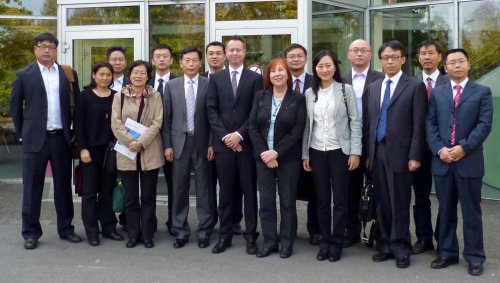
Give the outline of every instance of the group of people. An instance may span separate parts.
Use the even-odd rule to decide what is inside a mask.
[[[72,84],[55,59],[58,40],[53,34],[43,33],[35,38],[36,63],[18,72],[12,91],[11,113],[24,150],[23,176],[24,188],[22,214],[25,249],[35,249],[42,234],[39,218],[45,168],[49,160],[54,174],[54,196],[59,237],[74,243],[83,240],[74,232],[71,187],[71,122],[70,91],[77,93],[74,124],[83,172],[82,217],[89,245],[100,245],[99,231],[105,239],[124,240],[116,228],[118,221],[111,207],[112,191],[118,175],[124,187],[124,213],[119,217],[128,237],[126,247],[133,248],[141,241],[147,249],[154,247],[154,234],[157,228],[156,191],[159,170],[162,166],[168,187],[168,232],[175,237],[174,248],[182,248],[188,243],[191,231],[188,221],[190,180],[192,169],[195,175],[197,225],[196,232],[199,248],[208,248],[215,225],[219,222],[218,240],[211,251],[219,254],[232,246],[233,235],[240,233],[239,223],[244,215],[246,252],[261,258],[278,251],[281,258],[291,257],[297,230],[296,202],[299,192],[305,191],[308,202],[307,228],[311,245],[319,245],[317,260],[334,262],[341,259],[343,250],[361,241],[361,223],[358,217],[360,195],[366,175],[373,179],[376,220],[377,252],[372,259],[379,262],[395,258],[397,268],[410,267],[410,256],[434,249],[433,235],[437,243],[438,256],[431,268],[442,268],[458,263],[459,251],[456,233],[458,199],[461,205],[464,225],[464,258],[469,262],[469,274],[480,275],[485,261],[480,202],[482,177],[484,173],[482,145],[491,130],[493,108],[490,89],[468,79],[470,64],[465,49],[450,49],[443,55],[438,42],[427,40],[418,46],[418,58],[423,70],[421,75],[412,78],[401,71],[407,57],[405,46],[394,40],[383,43],[377,51],[384,73],[373,70],[370,66],[373,51],[369,43],[361,38],[352,42],[347,52],[352,70],[343,76],[336,55],[328,50],[317,52],[312,63],[312,75],[304,72],[309,53],[301,44],[292,44],[277,58],[268,63],[264,77],[243,67],[247,43],[236,35],[225,43],[211,42],[205,49],[209,71],[199,75],[204,53],[190,45],[180,52],[179,62],[183,75],[177,78],[172,75],[173,52],[169,46],[160,44],[152,50],[152,63],[140,60],[133,61],[125,75],[127,64],[124,48],[110,47],[106,60],[92,67],[91,84],[79,94],[77,78]],[[433,176],[439,204],[439,213],[434,234],[429,200]],[[413,211],[417,240],[412,247],[410,232],[410,208],[412,187],[415,195]],[[110,151],[117,141],[125,146],[131,155]],[[259,215],[264,242],[258,247],[257,219]],[[130,128],[130,123],[140,123],[144,129],[138,133]],[[112,154],[116,154],[116,166],[108,166]],[[279,198],[280,224],[277,215],[276,194]],[[441,58],[447,75],[440,73]]]

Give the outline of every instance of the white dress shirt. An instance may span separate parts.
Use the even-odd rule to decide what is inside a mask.
[[[119,78],[114,80],[113,83],[112,87],[111,88],[117,92],[120,92],[123,86],[124,75],[122,74]]]
[[[398,82],[402,75],[403,74],[401,70],[397,73],[397,74],[390,78],[386,75],[382,83],[381,92],[380,105],[382,105],[384,97],[385,90],[387,85],[386,86],[386,82],[390,79],[391,80],[390,89],[390,98],[392,98],[393,94]]]
[[[197,98],[198,80],[199,76],[197,73],[196,76],[191,79],[185,75],[184,76],[184,88],[185,98],[186,98],[188,91],[189,85],[189,81],[192,80],[193,80],[193,84],[195,99]]]
[[[304,72],[298,77],[296,77],[292,75],[292,89],[296,88],[295,87],[295,83],[296,79],[299,79],[299,83],[300,89],[301,94],[304,93],[305,89],[304,91],[305,82],[306,72]]]
[[[437,79],[440,73],[438,69],[436,69],[431,75],[427,75],[424,71],[422,74],[423,81],[427,87],[427,78],[430,77],[432,82],[432,88],[434,88],[436,84]]]
[[[353,68],[352,71],[352,86],[354,90],[356,96],[357,102],[358,116],[359,114],[360,119],[362,119],[362,96],[364,88],[366,81],[369,65],[365,70],[360,73],[356,73]]]
[[[47,121],[46,126],[47,130],[53,130],[62,129],[61,110],[59,88],[59,72],[58,65],[54,62],[52,66],[48,68],[37,62],[41,72],[47,96]]]
[[[241,76],[244,66],[242,65],[236,69],[234,69],[230,66],[228,67],[229,71],[230,81],[232,78],[232,73],[233,71],[237,71],[238,73],[236,74],[237,84],[238,86],[240,81]]]
[[[170,71],[165,74],[166,75],[160,76],[159,77],[158,73],[155,74],[154,87],[155,90],[157,90],[159,85],[159,81],[158,81],[160,78],[163,79],[163,91],[165,90],[165,86],[168,81],[169,81],[170,75]]]
[[[334,107],[335,103],[335,97],[333,91],[334,83],[325,89],[318,89],[318,99],[314,105],[313,116],[312,137],[310,146],[314,149],[321,151],[328,151],[338,149],[340,148],[340,144],[337,138],[337,131],[335,123],[335,111]]]

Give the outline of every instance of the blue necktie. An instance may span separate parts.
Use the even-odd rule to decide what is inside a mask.
[[[386,88],[384,94],[382,105],[381,105],[379,118],[377,132],[377,141],[380,142],[386,135],[387,112],[390,100],[390,85],[392,82],[391,80],[387,80],[386,84]]]

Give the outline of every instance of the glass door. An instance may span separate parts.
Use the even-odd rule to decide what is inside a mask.
[[[62,50],[66,64],[71,64],[78,74],[80,88],[89,84],[92,66],[94,66],[96,62],[105,60],[107,49],[113,46],[120,46],[124,48],[126,52],[126,57],[129,64],[136,59],[141,59],[142,54],[141,31],[137,30],[115,31],[94,31],[90,32],[78,31],[69,31],[65,33],[65,44]]]

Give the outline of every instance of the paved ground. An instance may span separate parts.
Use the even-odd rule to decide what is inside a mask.
[[[483,201],[483,218],[485,230],[485,246],[488,257],[483,275],[477,278],[468,275],[466,262],[461,258],[460,264],[441,270],[433,270],[429,266],[436,255],[432,252],[412,257],[412,266],[406,269],[397,269],[394,261],[375,263],[370,260],[374,251],[360,245],[344,250],[343,259],[337,263],[319,262],[315,259],[317,248],[308,245],[305,226],[306,210],[303,202],[298,202],[299,225],[298,234],[293,256],[288,259],[280,259],[277,253],[261,260],[244,252],[245,243],[241,236],[236,236],[233,241],[233,247],[219,255],[212,254],[209,249],[198,249],[195,237],[182,249],[173,249],[173,238],[166,233],[163,225],[155,236],[156,248],[146,249],[140,245],[133,249],[124,248],[125,242],[115,242],[103,239],[99,247],[91,247],[85,242],[74,244],[59,240],[56,232],[54,207],[48,191],[42,207],[42,226],[45,233],[40,240],[38,249],[31,251],[24,250],[22,244],[20,214],[22,188],[19,183],[0,180],[0,282],[257,282],[455,282],[500,282],[500,246],[497,239],[500,234],[500,201]],[[79,212],[80,204],[75,202],[75,229],[80,235],[84,234]],[[159,201],[157,215],[161,224],[165,222],[166,207]],[[190,223],[195,223],[196,217],[191,209]],[[434,210],[437,205],[434,195],[432,199]],[[212,245],[217,240],[213,234]],[[460,229],[458,238],[462,238]]]

